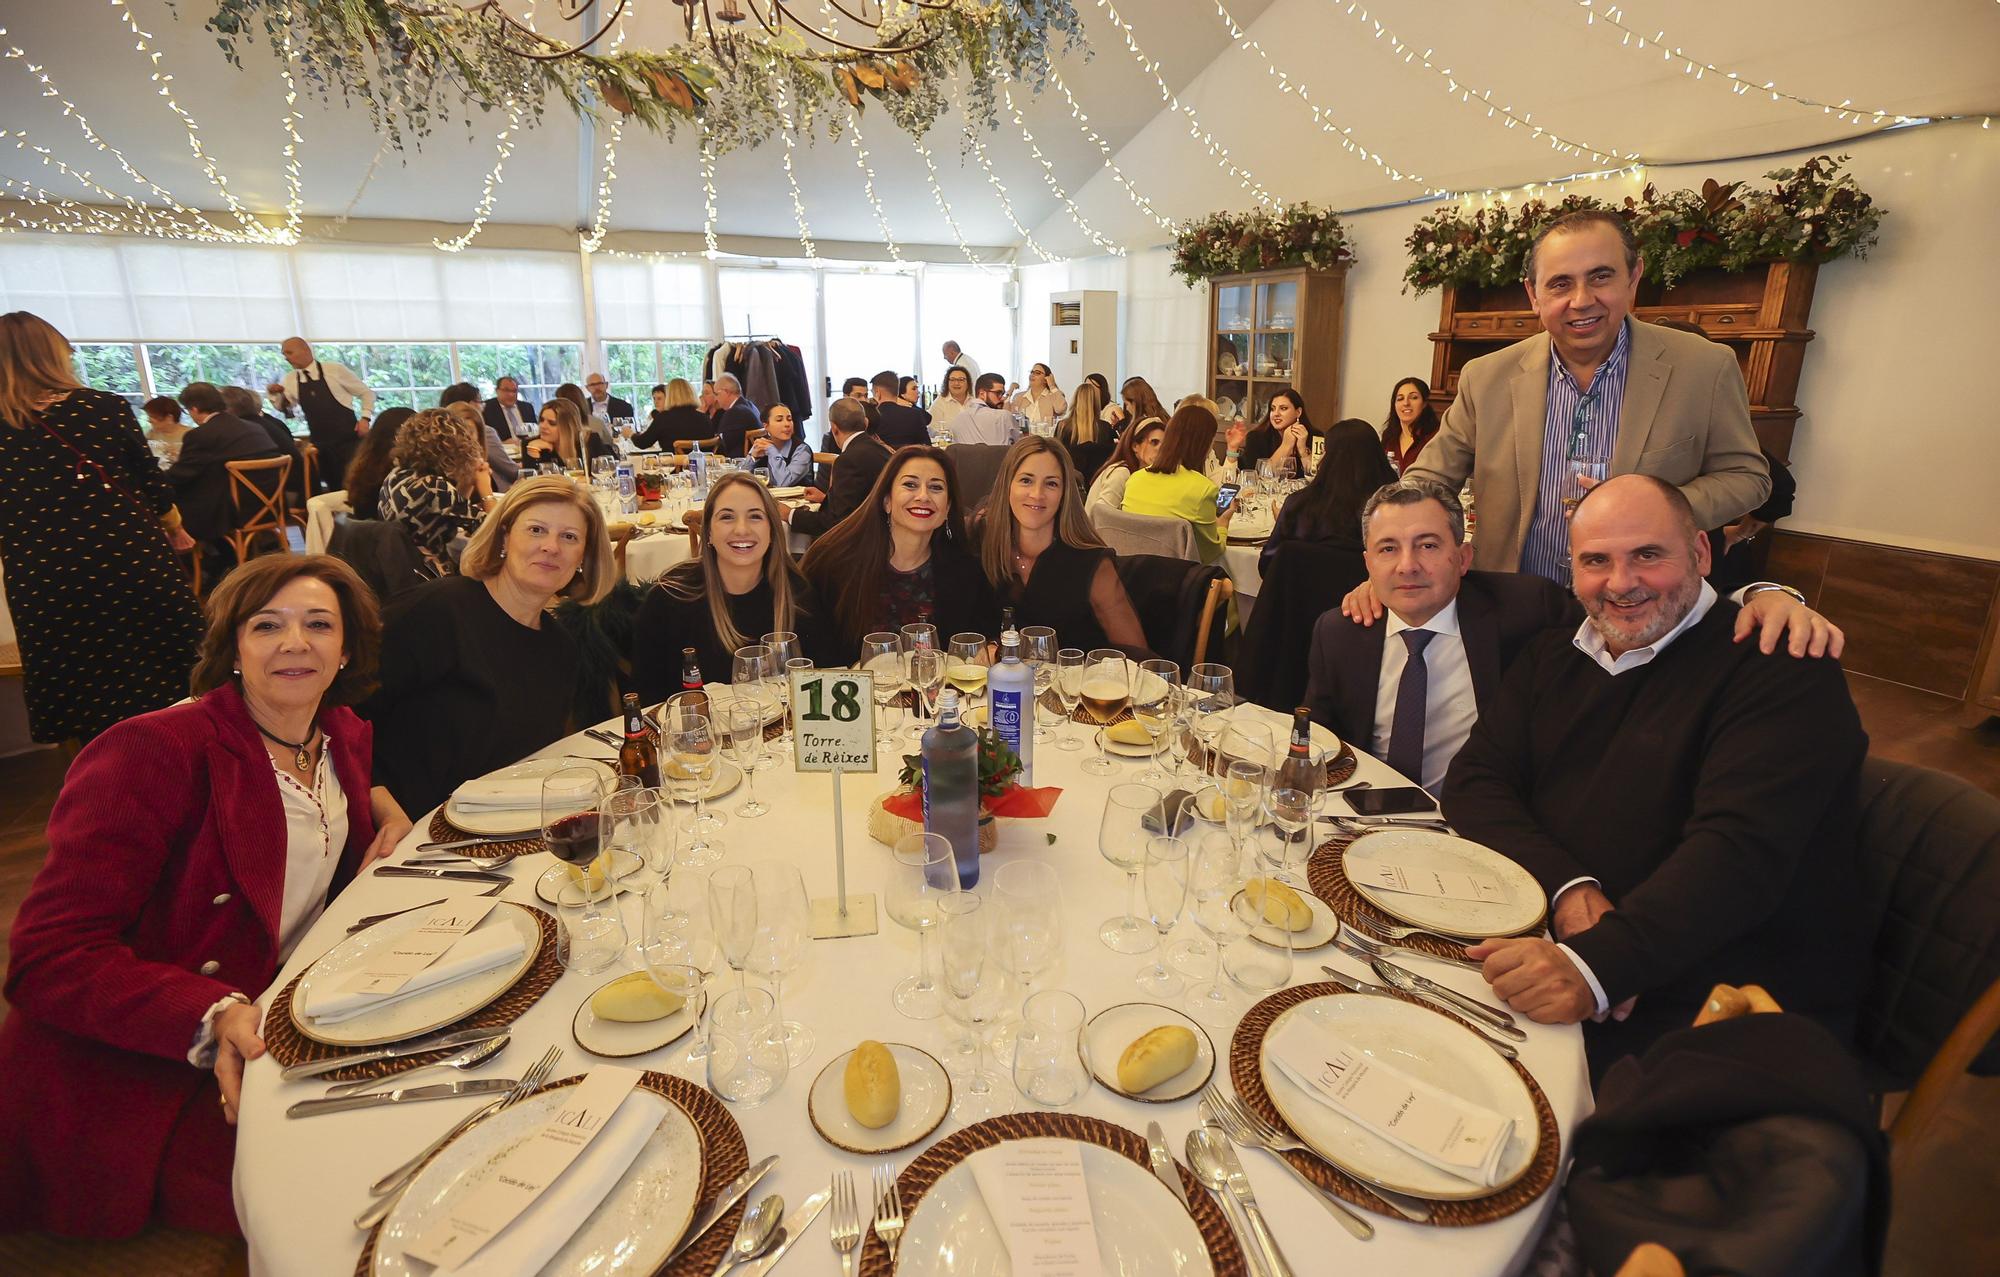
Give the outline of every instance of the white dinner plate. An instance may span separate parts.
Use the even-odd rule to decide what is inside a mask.
[[[1316,949],[1331,943],[1338,933],[1340,924],[1337,916],[1325,902],[1305,889],[1294,887],[1313,915],[1306,929],[1290,934],[1290,948],[1295,951]],[[1250,928],[1248,937],[1258,943],[1275,948],[1286,948],[1286,934],[1274,925],[1260,922]],[[1232,901],[1232,906],[1240,918],[1249,919],[1259,917],[1243,899],[1240,891]]]
[[[775,499],[782,499],[802,497],[807,490],[805,486],[799,485],[778,486],[769,489],[771,496]]]
[[[736,764],[725,758],[716,758],[705,798],[712,801],[733,791],[742,781],[742,771]],[[679,803],[692,803],[693,799],[684,790],[683,786],[667,775],[664,791]],[[663,759],[663,772],[666,765]]]
[[[614,895],[634,889],[633,876],[645,867],[643,858],[637,853],[625,848],[615,848],[609,853],[612,857],[615,882]],[[546,869],[536,882],[536,895],[550,905],[558,905],[560,888],[574,881],[571,876],[572,866],[563,862],[558,862]]]
[[[1102,1272],[1108,1277],[1199,1277],[1214,1274],[1210,1257],[1191,1216],[1174,1195],[1149,1170],[1109,1149],[1079,1140],[1086,1187],[1096,1230]],[[997,1154],[998,1149],[985,1149],[972,1154],[942,1175],[916,1206],[899,1248],[898,1277],[1013,1277],[1003,1235],[977,1187],[972,1163]]]
[[[736,703],[739,697],[732,684],[710,683],[703,689],[709,701],[711,730],[726,737],[727,726],[724,714],[726,708]],[[762,725],[768,725],[784,715],[784,706],[774,698],[762,703],[760,717]]]
[[[680,1108],[651,1092],[635,1089],[625,1102],[647,1105],[659,1114],[660,1124],[613,1188],[541,1272],[544,1277],[588,1274],[592,1277],[654,1273],[688,1229],[698,1203],[702,1167],[700,1138],[692,1122]],[[404,1249],[447,1215],[454,1200],[486,1183],[504,1154],[531,1137],[567,1097],[569,1087],[558,1087],[497,1111],[473,1125],[450,1144],[416,1177],[382,1226],[375,1245],[374,1277],[428,1277],[432,1266],[406,1257]]]
[[[501,901],[473,931],[512,927],[523,937],[523,951],[514,962],[441,984],[367,1012],[326,1025],[315,1025],[300,1009],[311,1004],[312,989],[329,981],[336,987],[355,971],[364,969],[371,956],[415,930],[430,913],[422,908],[397,915],[342,941],[310,967],[299,981],[290,1003],[291,1020],[303,1035],[315,1041],[340,1046],[365,1046],[399,1041],[449,1025],[488,1005],[516,983],[532,965],[541,944],[541,931],[532,910],[523,905]]]
[[[1489,1188],[1438,1169],[1379,1138],[1294,1083],[1259,1049],[1259,1073],[1278,1113],[1305,1144],[1330,1163],[1368,1183],[1410,1195],[1440,1200],[1461,1200],[1490,1196],[1517,1180],[1532,1166],[1540,1138],[1533,1098],[1517,1072],[1474,1032],[1438,1013],[1387,996],[1334,993],[1283,1010],[1266,1032],[1266,1041],[1294,1016],[1303,1015],[1328,1027],[1364,1053],[1438,1089],[1515,1121],[1497,1183]]]
[[[1539,884],[1527,870],[1494,850],[1458,836],[1421,828],[1377,829],[1358,838],[1343,852],[1343,866],[1358,859],[1371,859],[1412,869],[1474,873],[1488,876],[1498,881],[1505,898],[1493,902],[1455,900],[1388,890],[1365,880],[1367,875],[1348,870],[1348,880],[1368,902],[1398,920],[1426,930],[1471,939],[1521,934],[1543,922],[1547,900]]]
[[[633,973],[621,971],[616,977],[597,988],[583,1002],[573,1018],[572,1033],[577,1044],[591,1054],[607,1058],[627,1058],[648,1053],[670,1044],[686,1034],[693,1026],[694,1020],[685,1007],[657,1020],[641,1022],[627,1022],[602,1019],[593,1012],[591,1002],[598,991]]]
[[[541,830],[541,813],[538,805],[510,808],[463,809],[455,793],[447,802],[444,815],[450,824],[468,834],[480,836],[535,835]],[[607,793],[615,777],[615,771],[607,765],[586,759],[556,757],[529,759],[495,771],[480,779],[539,781],[558,771],[569,768],[591,768],[599,771]]]
[[[1097,733],[1097,743],[1103,751],[1115,756],[1140,759],[1148,758],[1155,752],[1152,745],[1136,745],[1113,739],[1107,733],[1107,729],[1100,729]]]
[[[942,1124],[951,1106],[953,1091],[947,1072],[937,1059],[919,1048],[901,1043],[885,1043],[896,1063],[901,1087],[901,1103],[896,1117],[884,1127],[871,1129],[855,1120],[845,1100],[845,1071],[854,1051],[843,1052],[816,1076],[808,1095],[808,1115],[816,1132],[828,1143],[850,1153],[877,1154],[905,1148],[927,1137]]]
[[[1267,517],[1259,516],[1255,518],[1243,519],[1232,519],[1227,529],[1227,539],[1232,542],[1256,542],[1268,539],[1274,529],[1275,520]]]
[[[1140,1101],[1159,1103],[1183,1099],[1199,1091],[1211,1079],[1217,1061],[1212,1041],[1200,1025],[1178,1010],[1152,1003],[1134,1002],[1114,1006],[1098,1013],[1086,1024],[1083,1035],[1084,1058],[1095,1080],[1115,1094]],[[1193,1031],[1196,1043],[1196,1057],[1187,1069],[1143,1092],[1128,1092],[1119,1085],[1117,1077],[1118,1062],[1129,1045],[1152,1029],[1176,1025]]]

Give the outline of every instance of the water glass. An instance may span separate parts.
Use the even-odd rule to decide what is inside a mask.
[[[1150,785],[1124,783],[1113,786],[1107,797],[1100,823],[1099,843],[1102,856],[1127,873],[1127,896],[1125,913],[1107,920],[1098,930],[1101,941],[1115,952],[1134,955],[1151,951],[1159,944],[1153,930],[1141,924],[1135,912],[1139,880],[1145,861],[1148,836],[1144,818],[1161,802],[1158,793]]]
[[[558,889],[558,956],[564,970],[586,975],[603,971],[618,961],[628,941],[617,900],[617,883],[607,879],[593,887],[587,878],[566,883]]]
[[[620,868],[618,852],[630,853],[650,873],[663,876],[671,867],[674,824],[670,799],[659,788],[635,787],[620,789],[604,798],[598,812],[601,853],[607,857],[605,871],[608,877]]]
[[[1022,1003],[1022,1023],[1015,1039],[1013,1077],[1016,1089],[1025,1098],[1053,1108],[1077,1100],[1088,1086],[1089,1076],[1082,1059],[1081,1038],[1085,1015],[1084,1004],[1073,994],[1059,990],[1046,990],[1032,994]]]
[[[941,835],[919,832],[903,836],[893,849],[894,863],[885,892],[885,906],[890,917],[903,926],[919,933],[919,962],[917,974],[895,985],[893,1003],[900,1013],[912,1019],[932,1019],[942,1014],[942,1004],[929,961],[929,935],[940,918],[940,901],[960,889],[956,861],[949,841]]]
[[[748,1108],[764,1103],[782,1087],[788,1077],[789,1065],[783,1029],[778,1019],[772,993],[759,988],[741,988],[714,997],[710,1017],[707,1075],[709,1089],[725,1100]]]

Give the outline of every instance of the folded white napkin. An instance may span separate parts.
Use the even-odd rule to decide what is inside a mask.
[[[542,776],[493,777],[489,776],[468,781],[453,792],[452,798],[456,805],[466,810],[486,810],[539,809],[542,799]]]
[[[388,1006],[433,988],[513,962],[523,952],[524,942],[520,930],[506,923],[490,920],[463,937],[393,994],[372,996],[338,989],[339,980],[316,982],[304,1015],[316,1025],[335,1023]]]
[[[1405,1104],[1371,1112],[1345,1100],[1327,1077],[1326,1062],[1346,1054],[1359,1057],[1362,1053],[1330,1029],[1303,1016],[1295,1016],[1266,1038],[1266,1054],[1282,1073],[1315,1100],[1324,1103],[1388,1143],[1440,1171],[1484,1187],[1496,1186],[1512,1135],[1513,1120],[1425,1083],[1388,1065],[1378,1056],[1364,1058],[1380,1090],[1412,1097]],[[1395,1124],[1413,1118],[1419,1104],[1425,1121],[1435,1119],[1430,1134],[1445,1136],[1414,1144]]]
[[[658,1099],[636,1089],[627,1095],[611,1119],[575,1160],[511,1223],[464,1264],[452,1271],[455,1277],[531,1277],[541,1271],[620,1182],[662,1120]],[[676,1168],[674,1173],[698,1173],[698,1168]]]

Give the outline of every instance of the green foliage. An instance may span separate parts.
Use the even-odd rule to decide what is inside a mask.
[[[979,739],[979,782],[981,798],[997,798],[1015,785],[1022,770],[1022,762],[1018,755],[990,728],[976,728]],[[904,755],[899,781],[903,786],[916,787],[922,783],[922,762],[920,754]]]
[[[1330,210],[1319,210],[1307,203],[1295,203],[1275,213],[1261,208],[1246,214],[1218,212],[1201,219],[1182,223],[1176,230],[1172,272],[1191,286],[1207,278],[1286,266],[1303,266],[1324,271],[1354,258],[1339,217]]]

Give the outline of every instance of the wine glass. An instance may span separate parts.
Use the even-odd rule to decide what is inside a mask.
[[[1224,835],[1208,834],[1200,840],[1189,866],[1187,887],[1194,923],[1208,938],[1215,951],[1213,975],[1187,990],[1186,1007],[1194,1019],[1226,1029],[1234,1019],[1235,1001],[1223,969],[1222,949],[1248,933],[1248,923],[1234,901],[1245,885],[1237,844]]]
[[[1129,705],[1129,665],[1123,653],[1116,648],[1092,649],[1087,656],[1080,689],[1082,702],[1099,725],[1107,724]],[[1102,730],[1099,734],[1100,752],[1082,764],[1082,770],[1095,775],[1110,775],[1116,770],[1103,746]]]
[[[1148,734],[1152,747],[1150,766],[1138,779],[1142,782],[1158,787],[1171,781],[1161,769],[1159,761],[1160,744],[1169,729],[1180,669],[1175,662],[1161,658],[1142,661],[1130,691],[1130,704],[1134,718]]]
[[[739,990],[747,987],[747,964],[757,933],[758,903],[752,871],[744,865],[730,865],[714,871],[707,880],[711,923],[721,955],[739,975]]]
[[[1269,730],[1261,726],[1231,723],[1220,734],[1217,744],[1220,766],[1218,777],[1225,804],[1226,825],[1230,835],[1241,847],[1253,844],[1264,815],[1264,802],[1270,786],[1274,758]]]
[[[872,675],[874,698],[878,712],[877,747],[885,750],[895,747],[895,736],[889,725],[888,709],[904,685],[904,661],[898,636],[895,632],[881,631],[864,635],[861,652],[861,668]]]
[[[1170,836],[1154,836],[1147,840],[1145,861],[1142,872],[1142,892],[1148,918],[1158,934],[1163,955],[1165,938],[1177,923],[1187,898],[1188,848],[1184,839]],[[1182,991],[1186,982],[1167,968],[1163,956],[1157,956],[1154,962],[1138,974],[1137,982],[1141,989],[1155,997],[1169,997]]]
[[[905,659],[906,675],[915,707],[927,718],[934,717],[934,706],[947,669],[946,654],[934,648],[926,647],[907,652]],[[913,741],[920,741],[924,728],[923,721],[913,720],[908,730]]]
[[[759,714],[757,729],[751,736],[754,746],[745,762],[743,753],[738,751],[739,764],[748,772],[763,765],[764,753],[762,737],[763,721],[776,701],[776,694],[772,684],[777,676],[778,665],[771,648],[760,643],[747,645],[736,650],[732,659],[732,690],[736,704],[746,704],[755,708]]]
[[[782,979],[801,968],[811,931],[811,910],[800,871],[789,863],[765,860],[750,865],[756,897],[756,930],[747,965],[770,982],[789,1064],[796,1068],[811,1056],[816,1042],[809,1028],[783,1018]]]
[[[1039,743],[1048,741],[1053,734],[1045,718],[1042,703],[1054,683],[1058,646],[1055,629],[1047,626],[1028,626],[1021,629],[1021,658],[1032,665],[1036,700],[1036,713],[1035,740]]]
[[[1190,699],[1189,704],[1197,737],[1201,737],[1203,726],[1225,714],[1236,705],[1232,670],[1226,664],[1203,662],[1190,666],[1185,684]],[[1212,753],[1203,760],[1203,767],[1210,772],[1218,771]]]
[[[587,871],[600,852],[600,821],[598,808],[604,796],[605,780],[603,771],[587,767],[564,767],[545,776],[540,785],[540,822],[543,839],[553,855],[578,871]]]
[[[998,1015],[1004,1002],[1005,974],[993,960],[989,920],[977,897],[961,890],[945,897],[941,905],[941,963],[948,1015],[963,1027],[973,1048],[970,1070],[953,1106],[953,1114],[968,1125],[1002,1111],[998,1085],[1004,1079],[986,1067],[985,1029]]]
[[[725,852],[721,839],[711,836],[716,822],[706,819],[706,795],[713,782],[717,745],[708,717],[688,706],[669,703],[662,715],[662,746],[667,755],[667,770],[676,780],[686,801],[692,801],[696,812],[689,822],[688,841],[675,856],[677,865],[698,866],[714,864]]]
[[[1106,860],[1124,870],[1127,876],[1127,900],[1124,915],[1107,920],[1098,930],[1101,941],[1115,952],[1135,955],[1153,950],[1159,942],[1156,936],[1139,922],[1135,910],[1140,873],[1144,865],[1149,832],[1145,827],[1145,819],[1160,803],[1159,795],[1151,786],[1129,782],[1113,785],[1107,797],[1100,823],[1100,851]]]
[[[646,971],[663,991],[682,998],[693,1027],[693,1041],[678,1061],[691,1064],[706,1058],[708,1049],[705,1022],[710,974],[690,963],[672,961],[669,955],[648,953],[641,955]]]
[[[798,635],[794,632],[780,631],[762,635],[759,641],[772,652],[772,683],[780,713],[781,731],[778,744],[781,752],[789,753],[791,749],[791,728],[789,716],[790,690],[790,672],[793,661],[804,656]]]
[[[1322,798],[1325,775],[1324,750],[1312,749],[1299,766],[1292,766],[1289,758],[1273,779],[1266,806],[1279,836],[1273,859],[1277,868],[1275,876],[1296,887],[1302,880],[1291,871],[1293,866],[1303,865],[1314,849],[1312,834],[1316,811]]]
[[[1011,971],[1026,994],[1034,992],[1038,983],[1061,962],[1063,946],[1058,875],[1052,866],[1039,860],[1017,860],[1003,865],[994,873],[992,899]]]
[[[1057,748],[1068,751],[1080,750],[1083,744],[1074,731],[1075,715],[1080,702],[1086,655],[1082,649],[1062,648],[1057,652],[1057,669],[1054,683],[1064,716],[1064,730],[1058,735]]]
[[[707,990],[720,958],[708,902],[708,874],[699,870],[681,870],[656,883],[643,900],[644,933],[639,950],[640,960],[658,981],[660,967],[684,966],[697,974],[699,981],[682,980],[700,992],[702,1006],[696,1006],[691,995],[662,981],[662,987],[689,997],[691,1014],[695,1016],[696,1039],[685,1059],[692,1064],[706,1055],[706,1032],[700,1012],[707,1000]]]
[[[617,853],[626,852],[650,873],[664,874],[671,868],[671,799],[662,789],[634,786],[611,793],[602,800],[599,810],[601,853],[605,858],[605,876],[609,878],[623,873]]]
[[[970,631],[954,633],[950,636],[946,680],[959,691],[963,702],[969,704],[985,692],[989,662],[985,635]]]
[[[894,863],[885,894],[887,912],[894,921],[919,933],[919,969],[917,974],[896,984],[892,1001],[899,1012],[912,1019],[934,1019],[943,1011],[937,987],[931,977],[928,939],[939,918],[939,902],[945,895],[960,890],[956,862],[949,841],[940,834],[912,833],[900,839],[894,849]]]
[[[755,793],[756,758],[761,746],[763,715],[762,706],[739,697],[723,706],[723,723],[730,752],[743,772],[747,799],[735,808],[735,814],[744,818],[757,818],[768,813],[770,808],[759,800]]]

